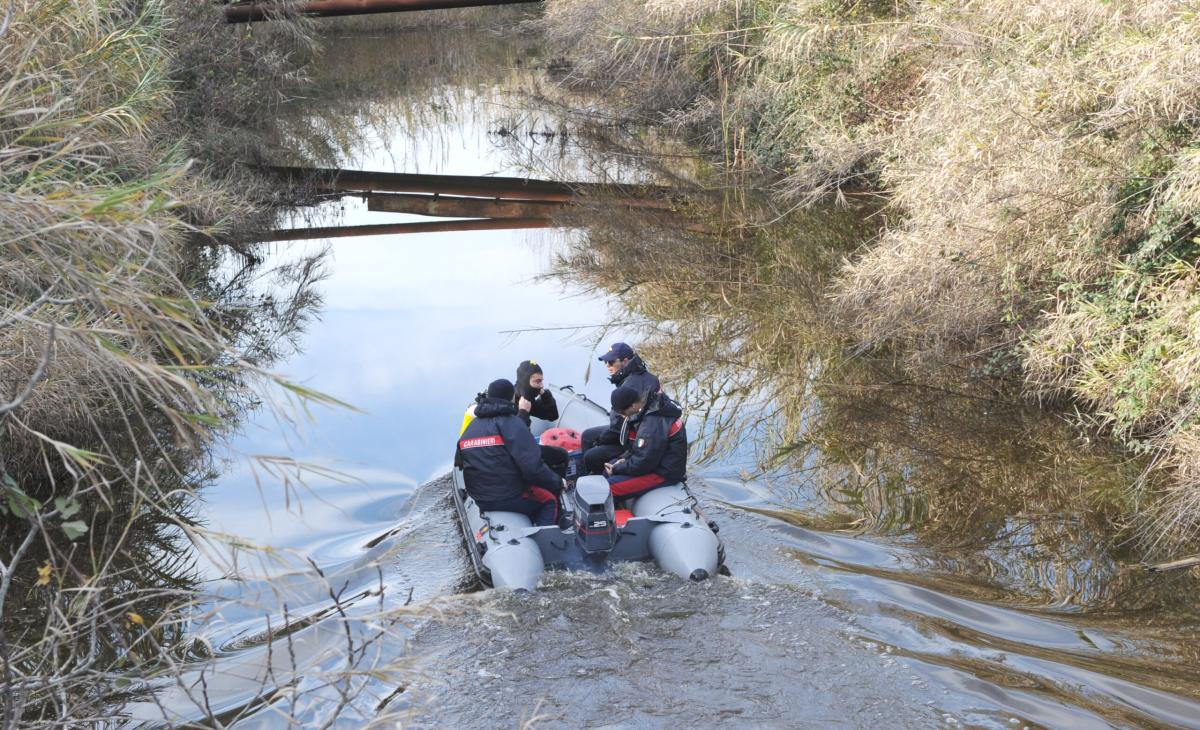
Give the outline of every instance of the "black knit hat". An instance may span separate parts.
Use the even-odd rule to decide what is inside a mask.
[[[624,411],[640,399],[640,393],[634,388],[627,386],[621,386],[614,390],[611,395],[611,403],[613,410],[620,412]]]
[[[498,379],[489,384],[487,391],[488,398],[504,400],[512,400],[515,390],[513,384],[506,379]]]
[[[527,385],[531,376],[535,374],[544,374],[542,368],[536,361],[530,360],[519,362],[516,373],[516,384]]]

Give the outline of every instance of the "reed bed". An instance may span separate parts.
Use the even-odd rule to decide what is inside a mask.
[[[0,10],[0,402],[0,727],[75,726],[118,721],[130,701],[153,697],[143,692],[198,674],[194,626],[205,619],[197,610],[196,545],[221,541],[196,521],[195,499],[214,474],[210,446],[262,402],[286,404],[333,402],[268,370],[319,301],[311,285],[321,277],[320,258],[302,259],[272,273],[280,287],[268,296],[254,286],[256,259],[251,232],[270,226],[284,194],[256,176],[247,163],[289,160],[274,120],[280,105],[300,88],[317,47],[304,23],[277,23],[251,30],[226,28],[217,5],[169,0],[12,0]],[[335,693],[320,721],[353,705],[352,699]],[[399,613],[392,607],[370,613],[385,632]],[[367,671],[353,660],[359,648],[349,647],[345,672]],[[275,460],[276,471],[295,467]],[[190,712],[203,718],[203,703]]]
[[[615,5],[587,0],[555,0],[546,11],[548,35],[567,65],[566,82],[614,90],[612,97],[627,114],[676,126],[732,163],[771,179],[777,199],[802,206],[868,188],[888,198],[887,229],[844,260],[828,290],[835,315],[860,349],[893,352],[917,372],[939,364],[985,365],[1023,379],[1026,394],[1044,403],[1075,404],[1089,428],[1099,428],[1175,475],[1174,488],[1152,490],[1145,479],[1130,483],[1130,497],[1143,508],[1145,538],[1189,541],[1200,537],[1197,429],[1196,255],[1200,250],[1197,124],[1200,107],[1200,23],[1192,5],[1182,1],[1098,4],[1084,0],[948,3],[901,0],[768,0],[712,3],[695,0],[629,0]]]
[[[593,225],[558,257],[556,276],[615,299],[621,328],[638,333],[638,350],[692,417],[692,460],[726,469],[731,455],[750,480],[770,480],[781,503],[804,503],[804,509],[763,507],[765,514],[809,528],[916,536],[924,544],[989,574],[998,588],[988,599],[1121,612],[1137,608],[1189,608],[1186,590],[1194,581],[1127,570],[1126,564],[1144,559],[1146,551],[1132,544],[1139,509],[1127,487],[1144,470],[1146,459],[1133,459],[1107,442],[1084,438],[1061,418],[1022,401],[1014,384],[980,379],[969,370],[943,369],[918,377],[886,355],[873,356],[850,349],[827,302],[828,282],[845,251],[884,226],[877,201],[841,207],[804,209],[778,220],[769,210],[736,210],[743,224],[714,236],[685,232],[645,214],[593,212],[582,217]],[[697,216],[716,207],[706,200],[691,212]],[[770,226],[745,226],[744,220],[775,220]],[[756,466],[743,459],[754,448]]]

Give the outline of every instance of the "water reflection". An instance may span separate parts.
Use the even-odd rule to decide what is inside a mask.
[[[555,382],[574,382],[598,398],[606,397],[605,384],[589,377],[595,325],[606,323],[604,303],[557,282],[536,280],[563,230],[533,233],[497,231],[338,239],[330,248],[331,277],[322,284],[322,322],[308,331],[304,351],[287,361],[287,372],[298,380],[361,407],[368,414],[324,413],[302,441],[279,443],[270,430],[252,423],[234,446],[245,453],[280,452],[358,476],[380,496],[399,492],[439,474],[449,460],[444,434],[453,432],[463,403],[488,381],[504,374],[520,360],[535,357]],[[427,172],[463,175],[527,175],[534,158],[515,154],[510,146],[520,117],[526,129],[558,129],[558,116],[528,101],[544,83],[535,34],[458,29],[371,35],[338,35],[327,40],[331,62],[318,68],[313,99],[296,102],[289,111],[298,130],[328,130],[313,136],[320,141],[334,140],[328,166],[387,172]],[[215,520],[232,532],[254,531],[252,515],[262,510],[251,474],[231,473],[219,484]],[[369,211],[354,197],[308,209],[308,223],[352,225],[406,222],[413,216]],[[319,508],[299,521],[331,530],[360,527]],[[274,245],[272,261],[285,260],[310,244]],[[307,547],[300,533],[281,535],[274,526],[270,532],[290,547]],[[581,168],[574,180],[608,179],[610,174]],[[523,134],[540,156],[544,136]],[[292,147],[308,149],[302,134]],[[627,179],[638,179],[630,163]]]
[[[531,241],[512,234],[339,241],[329,252],[331,276],[320,285],[325,307],[285,369],[307,384],[353,402],[369,412],[323,414],[304,441],[279,442],[273,424],[250,421],[233,447],[249,453],[285,453],[360,476],[362,485],[309,478],[299,509],[243,471],[228,470],[206,492],[205,519],[244,540],[244,549],[204,567],[208,583],[188,635],[197,640],[181,682],[154,684],[158,700],[132,708],[140,720],[251,725],[318,724],[345,710],[345,723],[516,724],[537,715],[554,722],[672,725],[702,717],[757,724],[923,725],[952,720],[987,726],[1187,723],[1196,691],[1194,650],[1166,611],[1124,616],[1141,601],[1160,610],[1179,587],[1120,572],[1121,547],[1106,539],[1105,489],[1139,468],[1078,440],[1062,424],[948,373],[921,383],[900,379],[887,361],[848,354],[824,310],[828,271],[880,226],[871,200],[787,215],[739,194],[696,197],[679,208],[721,234],[703,235],[651,213],[579,207],[559,221],[580,231]],[[555,378],[580,381],[594,360],[592,338],[563,340],[557,327],[608,322],[614,313],[623,334],[643,331],[642,349],[703,422],[701,453],[713,478],[696,480],[729,542],[734,578],[686,585],[635,565],[613,577],[554,574],[539,594],[454,596],[438,608],[470,611],[463,621],[427,621],[404,612],[407,603],[470,590],[469,573],[447,502],[445,480],[416,485],[444,468],[462,404],[477,387],[533,352]],[[294,111],[329,132],[305,144],[339,166],[478,174],[550,171],[572,179],[704,180],[706,172],[682,155],[655,168],[627,164],[649,136],[618,134],[607,158],[603,133],[585,134],[575,121],[522,115],[532,89],[531,115],[548,114],[531,41],[454,32],[335,40],[338,58],[323,69],[325,95]],[[346,199],[343,210],[317,208],[313,214],[369,223],[374,215]],[[562,252],[557,271],[569,288],[538,279],[550,249]],[[307,245],[272,248],[272,263],[305,255]],[[602,399],[609,389],[592,379],[590,393]],[[513,341],[505,330],[538,329]]]
[[[43,722],[53,717],[86,718],[108,715],[136,693],[134,677],[168,674],[192,651],[187,620],[202,580],[191,538],[203,531],[203,494],[217,477],[212,447],[222,428],[234,428],[256,404],[255,367],[267,367],[287,351],[317,301],[311,289],[320,268],[319,256],[305,258],[295,267],[270,271],[271,293],[252,297],[252,282],[264,273],[256,262],[220,249],[200,249],[176,261],[173,272],[197,301],[205,301],[202,324],[181,316],[191,326],[219,328],[232,348],[178,353],[179,375],[198,387],[214,409],[195,417],[197,428],[181,430],[178,419],[189,417],[189,404],[169,400],[170,408],[115,380],[97,376],[96,391],[109,399],[90,412],[52,424],[42,436],[51,442],[70,443],[63,460],[43,451],[40,466],[13,458],[20,453],[15,440],[6,441],[6,474],[58,515],[30,520],[7,505],[0,518],[0,551],[8,561],[21,554],[21,568],[13,577],[0,635],[4,659],[3,684],[7,707],[18,708],[27,722]],[[86,521],[70,533],[65,522],[71,517]],[[250,366],[234,369],[234,357]]]
[[[296,100],[284,110],[285,124],[278,164],[328,165],[336,161],[361,161],[363,169],[425,172],[444,167],[455,149],[475,148],[481,137],[468,130],[480,125],[499,131],[503,125],[493,122],[510,111],[516,112],[522,93],[537,87],[538,36],[508,32],[501,43],[495,33],[476,28],[401,31],[382,35],[364,33],[326,36],[324,40],[328,60],[317,67],[310,98]],[[475,169],[456,169],[457,174],[494,173],[492,158],[471,155]],[[552,118],[540,116],[528,118],[530,125],[553,127]]]
[[[446,438],[455,432],[463,405],[485,383],[534,356],[553,378],[581,383],[594,356],[592,342],[570,337],[574,325],[603,322],[604,307],[555,283],[534,280],[558,231],[539,239],[500,230],[464,236],[425,235],[338,240],[324,254],[330,276],[319,283],[322,306],[299,347],[280,367],[305,386],[336,395],[365,412],[325,411],[296,438],[283,438],[273,418],[249,419],[229,446],[232,454],[279,454],[321,469],[297,476],[229,467],[205,493],[204,519],[224,537],[202,545],[203,600],[194,610],[190,636],[210,651],[198,653],[177,682],[153,682],[154,700],[131,707],[132,717],[149,722],[195,722],[210,717],[246,725],[288,721],[318,725],[337,716],[350,725],[381,721],[374,714],[411,706],[404,655],[408,623],[423,620],[404,612],[406,601],[427,601],[462,589],[467,570],[442,483],[417,489],[422,480],[445,472],[451,455]],[[320,70],[319,97],[291,109],[296,130],[327,130],[289,146],[307,155],[330,156],[320,164],[381,171],[513,174],[522,170],[491,134],[532,75],[522,41],[479,43],[479,35],[458,30],[438,33],[330,39],[339,61]],[[309,218],[358,224],[404,218],[367,211],[353,198],[308,210]],[[277,244],[263,251],[266,264],[299,270],[296,261],[325,250],[322,244]],[[471,68],[459,67],[460,54],[473,54]],[[607,389],[592,382],[593,396],[603,397]],[[504,331],[533,328],[516,338]]]
[[[935,549],[924,568],[962,575],[1010,593],[1008,600],[1037,605],[1132,611],[1152,606],[1186,608],[1177,576],[1154,577],[1122,567],[1139,558],[1121,524],[1123,488],[1141,475],[1145,465],[1083,439],[1059,418],[1017,401],[996,382],[948,365],[921,382],[901,372],[889,359],[848,351],[823,303],[831,267],[878,230],[881,210],[867,200],[790,214],[767,226],[752,226],[765,212],[743,204],[726,206],[718,223],[728,231],[720,236],[689,234],[642,219],[595,224],[558,262],[559,275],[621,299],[629,323],[643,326],[642,350],[702,423],[701,458],[718,463],[740,450],[753,449],[757,457],[750,472],[771,480],[775,499],[754,509],[796,524],[877,533],[913,534]]]

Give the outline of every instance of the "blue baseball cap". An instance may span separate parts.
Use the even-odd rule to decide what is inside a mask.
[[[599,361],[610,362],[620,359],[625,359],[634,357],[634,351],[628,344],[621,342],[611,344],[609,351],[599,357]]]

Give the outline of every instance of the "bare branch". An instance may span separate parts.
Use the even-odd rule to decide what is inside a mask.
[[[31,525],[30,529],[22,542],[14,553],[9,563],[0,572],[0,615],[2,615],[7,593],[18,564],[40,530],[40,526],[36,523]]]
[[[15,5],[16,0],[8,0],[3,20],[0,23],[0,39],[2,39],[7,32],[9,28]]]
[[[38,383],[45,377],[53,351],[56,335],[56,325],[52,324],[47,338],[42,357],[37,368],[27,383],[22,393],[7,404],[0,404],[0,417],[15,410],[25,403],[32,394]]]
[[[49,303],[63,304],[72,303],[75,299],[56,299],[51,296],[54,290],[63,280],[61,275],[43,291],[35,300],[18,312],[9,314],[7,312],[4,317],[0,322],[0,326],[5,326],[11,322],[27,318],[31,315],[44,304]]]

